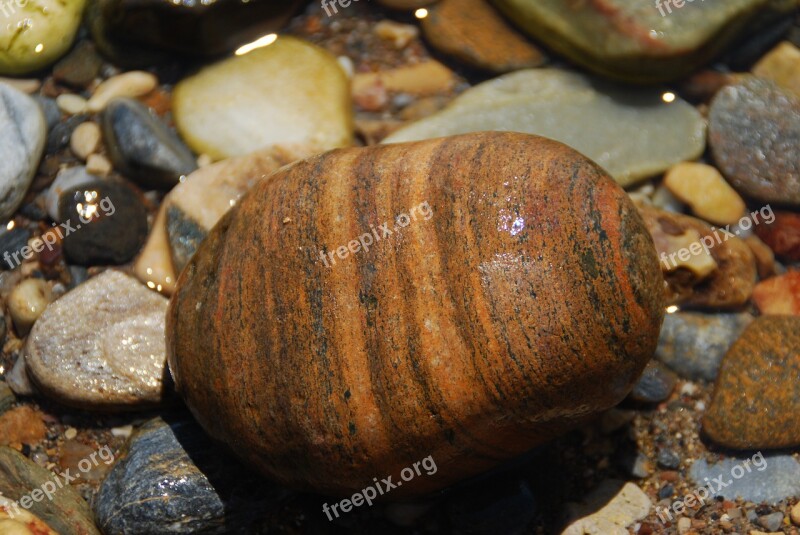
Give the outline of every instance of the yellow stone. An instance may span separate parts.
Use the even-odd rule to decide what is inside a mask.
[[[675,166],[668,171],[665,177],[664,184],[676,197],[690,206],[694,214],[712,223],[723,225],[734,224],[741,218],[745,211],[746,205],[740,196],[725,180],[717,169],[706,164],[686,162]]]
[[[297,143],[322,146],[324,150],[347,146],[352,143],[353,121],[348,78],[334,56],[319,47],[296,38],[280,36],[272,43],[207,67],[176,85],[173,95],[173,112],[176,124],[183,138],[196,153],[209,155],[215,160],[244,155],[264,147]]]
[[[780,86],[797,94],[800,95],[800,49],[788,41],[784,41],[778,45],[760,60],[753,68],[753,73],[757,76],[770,79],[774,81]]]

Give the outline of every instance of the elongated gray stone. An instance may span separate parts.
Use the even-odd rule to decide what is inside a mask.
[[[385,139],[384,144],[426,139],[487,130],[514,131],[544,136],[567,144],[595,161],[624,186],[660,173],[679,162],[696,159],[705,150],[705,122],[695,108],[673,95],[665,99],[665,92],[655,89],[626,88],[594,80],[577,73],[555,69],[533,69],[516,72],[482,83],[465,92],[439,113],[406,126]]]
[[[6,84],[0,83],[0,163],[0,220],[10,217],[19,206],[34,176],[44,149],[46,138],[46,122],[41,107],[30,97]]]
[[[750,457],[727,458],[712,466],[702,459],[694,463],[690,470],[690,476],[698,486],[708,486],[711,496],[720,496],[732,500],[740,497],[747,501],[758,503],[764,502],[773,504],[790,497],[800,496],[800,464],[790,455],[765,456],[759,452]]]

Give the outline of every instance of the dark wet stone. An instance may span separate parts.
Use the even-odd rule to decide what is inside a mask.
[[[63,487],[52,493],[52,499],[31,500],[30,512],[38,517],[53,529],[62,535],[101,535],[92,519],[91,513],[86,502],[79,493],[61,479]],[[42,489],[42,485],[48,480],[53,481],[53,473],[39,466],[11,448],[0,447],[0,494],[14,502],[21,499],[37,489]]]
[[[681,376],[695,381],[699,380],[712,381],[716,379],[721,361],[731,344],[736,340],[747,325],[754,319],[749,313],[729,313],[709,314],[693,312],[677,312],[665,315],[655,356]]]
[[[667,448],[663,448],[658,452],[657,459],[657,464],[662,468],[673,470],[679,468],[681,460],[680,456],[676,452],[672,450]]]
[[[52,130],[61,120],[61,112],[54,99],[37,95],[33,97],[41,107],[44,114],[48,132]]]
[[[115,465],[99,489],[94,507],[99,526],[105,534],[150,535],[156,533],[186,534],[191,533],[225,533],[244,528],[251,519],[251,514],[263,513],[282,494],[267,482],[255,479],[224,451],[214,446],[193,421],[183,421],[168,424],[158,417],[146,423],[131,437],[126,456]],[[237,495],[245,498],[241,502]]]
[[[169,189],[176,185],[182,176],[186,176],[197,168],[195,157],[177,136],[170,130],[145,106],[133,99],[119,98],[111,101],[104,112],[101,124],[107,149],[115,168],[131,179],[148,188]]]
[[[208,230],[203,227],[176,205],[171,205],[167,210],[167,233],[171,251],[173,263],[175,270],[179,273],[191,258],[199,246],[207,236]]]
[[[20,251],[23,247],[27,246],[29,240],[32,235],[31,231],[20,227],[16,227],[0,234],[0,262],[0,269],[7,270],[14,269],[20,264],[15,261],[12,255]],[[20,255],[16,255],[19,260]]]
[[[730,500],[740,497],[747,501],[758,503],[765,502],[773,504],[791,497],[800,496],[800,464],[790,455],[764,455],[757,453],[749,457],[730,457],[710,466],[705,459],[701,459],[693,464],[689,472],[690,477],[700,486],[711,484],[711,496],[721,496]],[[715,479],[727,485],[721,488],[719,483],[712,483]]]
[[[72,116],[56,124],[50,131],[47,138],[46,151],[47,154],[53,154],[67,147],[73,132],[80,124],[89,120],[89,115],[82,114]]]
[[[53,71],[53,78],[57,81],[63,84],[82,89],[88,87],[94,80],[99,75],[103,62],[97,53],[93,44],[89,41],[82,41],[76,45],[72,51],[55,65]]]
[[[702,422],[705,434],[716,443],[726,447],[740,449],[781,448],[800,446],[800,383],[797,379],[800,375],[800,316],[777,316],[761,316],[748,326],[725,356],[710,404]]]
[[[677,379],[674,373],[668,369],[662,364],[652,359],[648,364],[638,382],[637,382],[629,396],[631,400],[644,403],[657,403],[666,400],[670,395],[674,389]]]
[[[658,497],[660,500],[672,497],[674,494],[675,490],[673,485],[669,483],[665,483],[659,490]]]
[[[165,2],[158,0],[100,0],[97,4],[97,14],[100,24],[92,24],[95,39],[98,29],[102,31],[102,40],[110,40],[122,46],[151,48],[156,51],[176,52],[193,56],[213,56],[230,51],[243,44],[279,29],[286,23],[301,3],[297,0],[278,1],[270,0],[253,0],[246,2],[235,0],[219,0],[215,2]]]
[[[98,181],[65,190],[59,201],[59,213],[65,221],[69,221],[73,230],[63,228],[63,251],[70,262],[85,265],[108,264],[122,264],[133,258],[144,243],[148,230],[146,209],[134,191],[123,183],[111,181]]]
[[[800,206],[800,161],[797,157],[797,150],[800,145],[800,99],[768,80],[749,77],[737,84],[728,86],[721,90],[713,100],[709,114],[709,141],[714,159],[731,184],[742,194],[762,202],[771,202]]]
[[[478,481],[457,492],[448,502],[447,510],[453,526],[459,533],[478,535],[491,535],[496,533],[513,534],[522,534],[537,512],[538,507],[532,491],[524,480],[506,476],[485,481]]]
[[[0,380],[0,415],[1,415],[11,408],[16,402],[16,397],[13,392],[9,387],[6,382]],[[1,323],[5,324],[4,319]]]

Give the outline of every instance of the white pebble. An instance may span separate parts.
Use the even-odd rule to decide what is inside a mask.
[[[101,132],[99,126],[93,122],[84,122],[74,130],[70,140],[70,147],[73,153],[79,158],[84,161],[99,148],[101,139]]]
[[[0,83],[8,85],[27,94],[34,94],[41,86],[41,82],[37,79],[23,79],[0,77]]]
[[[56,99],[56,103],[61,111],[70,115],[75,115],[83,113],[87,110],[87,100],[78,95],[72,94],[61,94]]]
[[[158,83],[158,79],[153,75],[144,71],[130,71],[110,78],[100,84],[88,102],[88,110],[91,112],[97,112],[102,111],[113,98],[120,97],[127,97],[134,98],[146,95],[157,87]]]
[[[22,336],[26,335],[35,322],[52,300],[51,290],[47,282],[41,279],[30,278],[19,283],[11,292],[8,299],[8,309],[18,333]]]

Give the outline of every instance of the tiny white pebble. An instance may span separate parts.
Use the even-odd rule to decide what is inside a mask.
[[[132,425],[125,425],[127,426],[116,427],[111,429],[112,436],[125,438],[129,437],[132,433],[132,429],[133,429]]]
[[[197,160],[197,163],[198,167],[205,167],[213,163],[212,157],[205,153],[198,156],[196,162]]]
[[[28,94],[31,94],[37,91],[41,86],[41,82],[37,79],[21,79],[0,77],[0,83],[8,85],[18,90]]]
[[[70,440],[74,439],[77,435],[77,430],[74,428],[70,427],[66,430],[64,435],[66,439]]]
[[[352,60],[347,56],[338,56],[337,60],[340,66],[346,74],[348,78],[352,78],[355,72],[355,68]]]
[[[87,100],[78,95],[65,93],[66,94],[59,95],[56,99],[56,103],[61,111],[70,115],[76,115],[85,112],[87,108]]]

